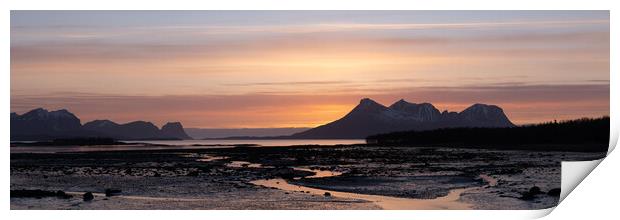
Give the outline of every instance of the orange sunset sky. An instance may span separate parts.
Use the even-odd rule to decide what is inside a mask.
[[[181,121],[185,127],[215,128],[312,127],[339,119],[367,96],[387,106],[402,98],[410,102],[432,102],[439,110],[460,111],[474,103],[494,104],[502,107],[509,118],[517,124],[609,115],[609,11],[11,11],[11,111],[20,114],[39,106],[52,110],[64,108],[76,114],[84,122],[96,119],[108,119],[121,123],[137,120],[151,121],[160,126],[167,121]]]

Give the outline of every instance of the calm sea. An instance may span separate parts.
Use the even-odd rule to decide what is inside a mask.
[[[362,139],[300,139],[298,140],[168,140],[146,141],[123,141],[127,143],[137,143],[134,145],[112,145],[90,146],[27,146],[11,147],[11,153],[46,153],[69,152],[105,151],[141,150],[177,149],[197,149],[220,148],[233,147],[236,145],[246,145],[248,144],[259,145],[259,147],[285,146],[300,145],[327,145],[350,144],[362,144],[366,141]],[[168,145],[166,146],[145,146],[138,143],[145,143],[163,145]]]

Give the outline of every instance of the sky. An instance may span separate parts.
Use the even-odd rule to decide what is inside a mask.
[[[169,121],[181,121],[185,127],[214,128],[314,127],[340,118],[357,105],[362,98],[371,98],[387,106],[401,99],[414,103],[431,102],[440,110],[461,111],[473,103],[498,104],[515,124],[521,124],[609,115],[610,42],[609,37],[609,11],[11,11],[11,111],[20,114],[34,108],[67,109],[80,117],[83,123],[96,119],[109,119],[121,123],[139,120],[151,121],[160,126]]]

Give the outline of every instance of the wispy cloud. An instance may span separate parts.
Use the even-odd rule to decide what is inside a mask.
[[[293,86],[306,85],[334,85],[347,84],[352,82],[350,81],[289,81],[285,82],[266,82],[244,83],[227,83],[222,85],[229,86],[274,86],[289,85]]]
[[[48,35],[73,39],[78,38],[100,38],[139,35],[146,35],[154,33],[170,34],[177,33],[187,36],[188,34],[201,36],[216,35],[257,34],[273,34],[277,33],[284,34],[296,34],[342,32],[363,31],[415,30],[470,29],[511,28],[556,28],[571,27],[587,25],[594,25],[609,24],[609,20],[589,19],[591,20],[558,20],[536,21],[518,21],[484,22],[442,23],[348,23],[341,22],[325,23],[289,24],[279,25],[193,25],[155,26],[104,27],[81,26],[71,26],[69,25],[36,27],[28,26],[12,26],[13,31],[12,34],[18,37],[30,36],[44,33]]]

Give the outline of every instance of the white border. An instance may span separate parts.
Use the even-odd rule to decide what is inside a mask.
[[[611,24],[619,24],[617,16],[613,16],[615,6],[612,1],[594,0],[562,0],[552,1],[532,0],[508,1],[486,0],[438,0],[432,1],[410,0],[395,1],[385,0],[381,1],[361,0],[330,0],[299,1],[287,0],[245,1],[239,0],[217,1],[197,1],[180,0],[170,1],[162,0],[140,1],[115,0],[101,1],[57,0],[52,1],[18,0],[5,0],[0,3],[4,9],[0,20],[3,27],[1,36],[10,36],[9,10],[68,10],[113,10],[124,9],[147,10],[180,10],[235,9],[240,10],[255,9],[287,10],[294,9],[340,9],[347,10],[380,9],[403,10],[517,10],[536,9],[559,10],[612,10]],[[195,218],[208,219],[253,218],[286,219],[314,219],[318,218],[341,219],[353,218],[360,219],[412,218],[433,219],[495,219],[533,218],[545,215],[551,210],[525,211],[76,211],[72,212],[46,211],[9,211],[9,198],[8,200],[10,154],[8,146],[4,146],[0,155],[3,165],[1,202],[5,209],[3,215],[11,219],[39,219],[48,218],[79,219],[143,218],[162,219],[182,218],[186,219]],[[618,187],[609,183],[618,183],[616,176],[618,166],[617,159],[610,161],[604,161],[593,173],[592,182],[589,177],[578,188],[588,194],[575,192],[557,208],[551,218],[580,216],[590,218],[594,216],[613,218],[615,209],[608,204],[614,204],[619,195],[617,188],[606,187]],[[10,70],[9,63],[10,39],[5,37],[0,40],[2,71],[2,110],[0,114],[9,115],[10,107]],[[611,86],[612,140],[609,145],[615,146],[618,136],[618,120],[613,116],[618,115],[618,89]],[[617,28],[612,25],[611,60],[611,73],[618,72],[617,64],[614,60],[618,46],[613,39],[617,39]],[[2,133],[0,143],[9,143],[9,117],[0,117]],[[611,74],[611,85],[618,85],[617,74]]]

